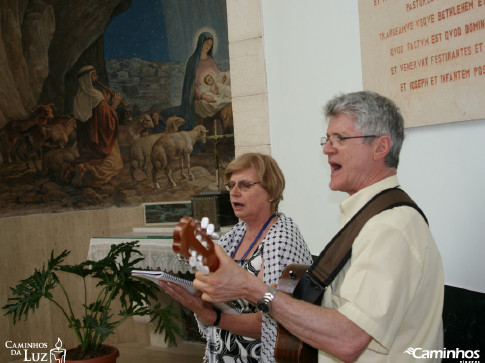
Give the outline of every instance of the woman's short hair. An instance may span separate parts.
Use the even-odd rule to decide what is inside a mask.
[[[261,185],[269,194],[273,213],[277,211],[279,203],[283,198],[283,191],[285,187],[285,179],[283,173],[275,160],[270,155],[259,153],[246,153],[237,157],[236,159],[229,163],[225,170],[224,177],[226,183],[229,181],[233,173],[247,169],[253,168],[257,172]]]
[[[374,92],[368,91],[362,91],[360,92],[350,93],[337,96],[330,100],[325,106],[324,111],[326,117],[335,116],[340,113],[344,113],[354,121],[354,127],[358,130],[367,135],[388,135],[392,142],[390,150],[385,159],[386,165],[393,168],[397,168],[399,161],[399,156],[404,138],[404,121],[399,109],[393,101]],[[364,142],[372,142],[372,139],[364,139]]]

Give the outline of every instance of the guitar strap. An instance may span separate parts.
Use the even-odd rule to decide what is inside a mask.
[[[335,235],[301,279],[295,288],[293,293],[293,297],[312,303],[316,303],[319,298],[323,296],[323,293],[351,257],[352,245],[355,239],[363,227],[369,219],[385,210],[400,206],[409,206],[415,208],[423,217],[428,224],[427,219],[423,212],[405,192],[397,187],[384,190],[375,196],[355,214],[349,222]]]

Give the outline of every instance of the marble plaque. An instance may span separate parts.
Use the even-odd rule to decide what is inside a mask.
[[[362,57],[363,83],[364,89],[378,92],[394,100],[402,110],[406,127],[440,124],[485,118],[485,104],[483,100],[485,93],[485,0],[456,1],[448,0],[416,0],[402,1],[380,0],[359,0],[359,10]]]

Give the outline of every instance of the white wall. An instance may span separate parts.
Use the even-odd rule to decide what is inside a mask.
[[[321,110],[326,101],[337,93],[362,90],[362,79],[358,8],[358,1],[316,0],[261,0],[262,7],[264,47],[267,72],[271,151],[285,173],[287,184],[281,210],[296,220],[313,253],[317,255],[339,229],[338,203],[347,195],[329,190],[329,168],[319,144],[321,136],[325,135],[326,125]],[[445,269],[445,279],[447,284],[485,292],[485,222],[481,221],[485,213],[485,174],[483,170],[485,163],[485,122],[480,120],[444,125],[407,129],[398,173],[402,187],[407,191],[426,213],[434,236],[441,252]]]

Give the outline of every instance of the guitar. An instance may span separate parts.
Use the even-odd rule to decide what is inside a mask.
[[[180,256],[186,259],[190,266],[205,273],[214,272],[219,267],[219,262],[215,253],[215,245],[209,236],[212,236],[214,232],[214,226],[208,223],[208,218],[203,218],[200,224],[190,217],[182,217],[173,232],[173,251]]]
[[[192,267],[205,273],[214,272],[219,266],[219,261],[216,256],[214,243],[209,236],[216,238],[220,237],[214,231],[214,225],[208,223],[208,218],[204,217],[200,223],[189,217],[182,217],[174,230],[173,237],[173,251],[188,263]],[[227,303],[213,303],[214,307],[222,313],[233,314],[240,314],[242,310]]]
[[[318,350],[303,342],[286,330],[282,325],[278,323],[278,332],[275,349],[275,358],[278,363],[310,363],[318,361]],[[295,288],[299,281],[303,276],[311,265],[299,264],[292,264],[287,266],[282,275],[278,284],[277,289],[279,291],[292,295]]]
[[[216,257],[214,244],[208,236],[213,233],[213,226],[208,223],[208,219],[204,218],[199,225],[192,217],[183,217],[174,229],[173,238],[173,251],[185,258],[191,266],[206,273],[216,271],[220,263]],[[278,333],[275,350],[275,358],[278,363],[310,363],[317,362],[318,358],[317,350],[304,343],[290,333],[282,326],[278,323]],[[301,264],[291,264],[284,271],[280,279],[277,289],[282,292],[292,294],[295,287],[310,266]]]

